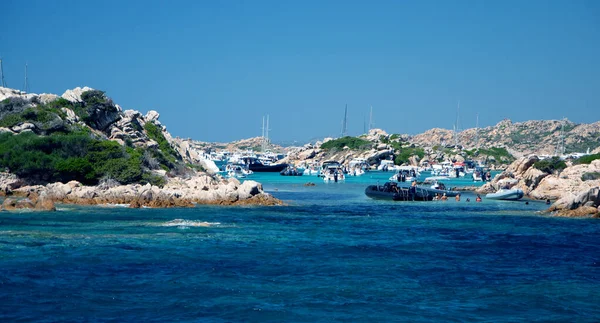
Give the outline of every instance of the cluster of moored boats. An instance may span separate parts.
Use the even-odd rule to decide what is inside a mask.
[[[426,168],[411,166],[399,166],[388,160],[382,160],[376,170],[393,172],[388,182],[382,185],[368,185],[364,192],[369,198],[399,201],[427,201],[436,200],[442,197],[454,197],[461,193],[446,187],[443,181],[447,179],[465,177],[470,173],[474,181],[487,181],[491,180],[490,170],[481,165],[477,165],[467,162],[437,164]],[[345,166],[336,161],[326,161],[318,165],[308,165],[296,166],[284,163],[278,163],[278,159],[274,156],[262,156],[258,157],[246,155],[236,158],[230,158],[220,172],[229,177],[244,178],[256,172],[278,172],[283,176],[318,176],[325,182],[338,182],[345,181],[347,177],[363,175],[372,169],[366,159],[362,158],[353,159]],[[522,190],[505,187],[494,193],[486,194],[485,199],[510,200],[517,200],[522,198],[524,194]],[[417,184],[423,171],[430,171],[432,176],[425,178],[423,182]]]

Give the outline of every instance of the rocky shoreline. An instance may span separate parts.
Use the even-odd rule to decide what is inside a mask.
[[[506,170],[494,177],[494,179],[477,190],[481,194],[494,192],[507,183],[512,187],[522,189],[525,195],[532,199],[554,201],[546,212],[551,215],[570,217],[600,217],[600,179],[587,179],[585,174],[600,173],[600,160],[594,160],[589,164],[571,165],[561,171],[550,173],[544,172],[532,166],[540,160],[536,155],[519,158],[509,166]]]
[[[259,205],[264,206],[283,205],[283,202],[264,192],[261,184],[255,181],[245,181],[241,183],[236,179],[219,179],[205,173],[199,172],[188,178],[170,178],[166,185],[162,188],[148,184],[119,185],[110,187],[106,185],[85,186],[76,181],[65,183],[53,183],[45,185],[24,185],[22,181],[13,174],[5,173],[0,173],[0,195],[6,196],[1,210],[32,209],[44,211],[51,211],[56,210],[55,203],[82,205],[128,205],[132,208],[148,207],[157,208],[184,207],[193,207],[197,205]]]

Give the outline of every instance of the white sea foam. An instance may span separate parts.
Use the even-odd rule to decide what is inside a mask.
[[[221,225],[220,224],[219,222],[209,222],[194,220],[175,219],[161,224],[161,226],[171,227],[173,226],[190,227],[209,227],[217,225]]]
[[[97,206],[102,207],[113,207],[128,208],[130,204],[124,204],[112,203],[108,203],[106,204],[100,204]]]

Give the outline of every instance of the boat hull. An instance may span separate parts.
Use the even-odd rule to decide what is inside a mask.
[[[284,170],[289,165],[285,164],[266,165],[258,164],[249,164],[249,169],[254,172],[280,172]]]
[[[280,172],[280,175],[285,176],[302,176],[304,173],[305,172],[294,169],[286,168]]]
[[[369,198],[382,200],[405,201],[432,201],[438,193],[440,197],[445,193],[447,197],[452,197],[461,193],[456,191],[434,189],[420,186],[415,187],[414,191],[411,191],[409,186],[401,186],[387,185],[388,183],[385,185],[370,185],[365,189],[365,193]]]
[[[488,199],[497,200],[517,200],[521,199],[524,195],[523,191],[520,189],[513,189],[505,190],[507,189],[502,189],[494,193],[490,193],[486,195],[487,200]]]

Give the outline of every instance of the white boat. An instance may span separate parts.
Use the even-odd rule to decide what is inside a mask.
[[[225,166],[225,172],[227,177],[244,178],[253,173],[252,171],[247,168],[247,165],[243,164],[238,164],[230,163]]]
[[[303,163],[298,166],[298,169],[302,169],[303,171],[303,176],[318,176],[320,172],[320,166],[319,166],[314,163]]]
[[[498,200],[517,200],[521,199],[524,195],[524,192],[520,189],[500,189],[496,192],[487,194],[486,197],[487,199]]]
[[[418,170],[418,167],[414,166],[397,166],[398,170],[399,171],[388,179],[391,181],[406,182],[406,181],[410,182],[414,180],[418,180],[420,174]]]
[[[449,163],[445,162],[441,164],[436,164],[432,165],[431,175],[434,176],[444,176],[449,177],[452,170],[452,165]]]
[[[432,177],[427,177],[424,179],[424,183],[433,183],[441,180],[442,181],[451,179],[447,176],[430,176]]]
[[[308,176],[316,176],[320,174],[320,170],[317,168],[311,166],[304,169],[303,174],[303,175]]]
[[[367,159],[363,158],[353,158],[348,164],[348,168],[347,175],[350,176],[359,176],[364,174],[370,167],[369,163],[368,163]]]
[[[335,161],[325,161],[322,165],[319,176],[321,176],[325,182],[333,182],[344,181],[345,177],[342,166],[339,162]]]
[[[346,174],[348,176],[360,176],[364,174],[366,172],[363,169],[359,168],[352,168],[348,170]]]
[[[382,171],[395,171],[399,170],[398,167],[399,166],[394,165],[394,161],[390,160],[381,160],[380,163],[380,165],[378,165],[377,170]]]

